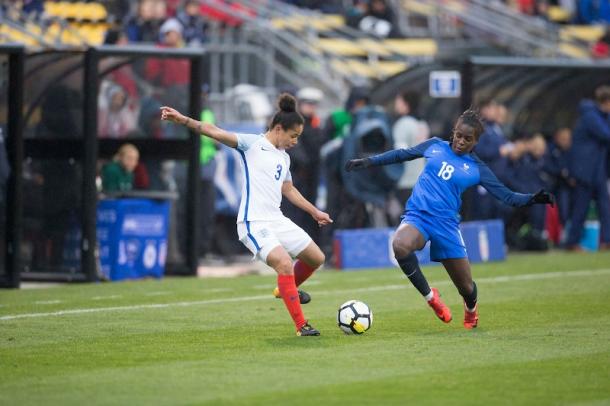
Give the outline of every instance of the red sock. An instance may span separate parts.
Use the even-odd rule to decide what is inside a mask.
[[[278,287],[286,307],[288,310],[294,322],[297,329],[301,328],[306,322],[302,311],[297,288],[296,288],[294,275],[278,275]]]
[[[300,286],[303,282],[309,278],[315,270],[315,269],[301,260],[297,260],[294,265],[294,270],[295,282],[296,286]]]

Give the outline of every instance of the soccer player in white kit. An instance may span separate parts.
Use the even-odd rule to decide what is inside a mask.
[[[278,272],[276,295],[281,296],[295,324],[298,336],[317,336],[321,333],[308,323],[303,314],[297,286],[304,282],[325,260],[324,254],[307,233],[282,214],[280,206],[283,195],[293,204],[309,213],[320,226],[333,223],[328,214],[318,209],[304,198],[294,186],[289,170],[290,158],[285,150],[296,145],[303,130],[304,119],[296,110],[296,99],[288,94],[282,94],[278,101],[279,109],[272,118],[267,132],[263,134],[237,134],[228,132],[208,123],[203,123],[183,115],[171,107],[161,107],[161,119],[181,124],[228,146],[237,149],[242,159],[243,174],[244,178],[240,207],[237,219],[237,230],[240,241],[257,257]],[[293,256],[298,260],[293,264]]]

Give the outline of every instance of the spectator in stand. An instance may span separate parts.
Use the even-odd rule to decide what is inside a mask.
[[[569,230],[566,245],[569,250],[582,250],[579,244],[581,237],[585,220],[591,202],[594,198],[601,226],[601,240],[600,249],[610,249],[610,199],[606,183],[607,179],[607,162],[610,143],[610,86],[599,86],[595,91],[595,100],[583,100],[580,104],[580,115],[574,127],[572,149],[570,155],[570,172],[577,182],[573,192],[572,207]]]
[[[417,118],[417,110],[419,102],[419,95],[411,91],[407,91],[396,96],[394,103],[394,109],[398,117],[392,128],[392,133],[394,141],[394,149],[407,149],[417,145],[429,138],[429,128],[426,122],[422,121]],[[400,202],[406,202],[409,198],[415,184],[425,165],[425,160],[413,160],[403,162],[404,171],[402,176],[397,183],[397,197]]]
[[[370,0],[366,14],[363,17],[358,24],[359,29],[362,31],[375,36],[383,38],[400,36],[400,31],[396,23],[396,17],[394,12],[390,6],[388,5],[386,0]]]
[[[370,89],[362,86],[357,86],[352,88],[344,107],[331,112],[324,126],[324,138],[325,142],[320,151],[321,167],[321,177],[326,185],[326,211],[337,216],[341,213],[342,209],[352,201],[345,191],[341,171],[342,147],[343,139],[349,135],[354,114],[369,104],[370,96]],[[334,227],[332,224],[321,230],[321,247],[329,260],[332,256],[332,242]]]
[[[323,143],[323,134],[321,126],[321,121],[317,114],[318,106],[324,97],[321,90],[311,87],[305,87],[296,92],[299,113],[304,117],[304,126],[298,144],[287,151],[291,159],[290,171],[292,175],[294,185],[308,201],[316,203],[320,174],[320,150]],[[282,204],[282,209],[284,213],[311,236],[314,241],[319,242],[319,226],[310,216],[285,199]]]
[[[591,49],[591,57],[598,59],[605,59],[610,57],[610,27],[607,26],[604,35],[599,39],[594,44]]]
[[[199,192],[200,200],[199,204],[200,210],[200,236],[199,257],[203,257],[211,253],[215,235],[215,217],[216,189],[214,180],[216,172],[217,166],[216,156],[218,147],[218,142],[200,133],[200,194]],[[208,101],[208,86],[204,86],[202,90],[202,101],[203,109],[200,115],[200,122],[215,125],[216,121],[213,111],[209,108]]]
[[[137,7],[137,14],[128,19],[125,29],[129,42],[144,42],[153,43],[158,41],[159,28],[166,17],[166,13],[165,2],[161,0],[139,0]]]
[[[22,10],[25,14],[32,15],[36,17],[40,17],[44,12],[44,2],[41,0],[22,0]]]
[[[569,167],[569,155],[572,143],[572,133],[570,128],[560,128],[554,133],[552,141],[549,143],[548,150],[545,160],[545,170],[551,177],[550,191],[556,196],[557,205],[561,224],[565,227],[569,217],[570,209],[570,198],[572,188],[576,185],[576,181],[571,177]]]
[[[610,22],[610,0],[580,0],[578,3],[578,13],[577,22],[581,24],[593,24],[606,23]]]
[[[488,165],[491,170],[498,178],[502,182],[512,186],[508,166],[508,156],[514,148],[514,144],[508,142],[500,125],[501,115],[502,114],[501,105],[492,99],[486,99],[480,105],[480,110],[481,116],[484,126],[484,131],[481,135],[478,143],[473,150],[481,160]],[[476,219],[485,219],[504,218],[508,209],[503,205],[498,204],[496,200],[491,196],[487,192],[483,187],[478,186],[474,192],[473,207],[473,217]]]
[[[163,104],[170,104],[185,109],[188,98],[188,87],[190,76],[190,68],[189,61],[185,59],[167,58],[151,58],[146,61],[144,77],[157,87],[159,101]],[[176,18],[171,18],[164,22],[160,29],[160,43],[157,45],[162,48],[179,48],[183,46],[183,26]]]
[[[524,193],[535,193],[548,188],[549,178],[544,170],[546,149],[546,142],[542,134],[536,134],[529,139],[516,143],[523,148],[516,147],[513,152],[514,159],[510,160],[509,167],[513,178],[512,189],[517,192]],[[549,248],[545,231],[546,206],[540,205],[533,205],[513,215],[519,217],[522,213],[524,218],[520,223],[518,233],[520,238],[516,241],[518,249],[533,250],[541,250]],[[519,151],[520,155],[517,159],[515,151]]]
[[[125,89],[119,85],[105,79],[100,86],[99,98],[98,121],[98,136],[106,138],[123,138],[130,132],[136,129],[138,113],[136,106],[129,99]]]
[[[200,12],[198,0],[187,0],[185,3],[183,8],[178,11],[176,17],[183,25],[183,39],[187,46],[195,46],[203,44],[206,40],[206,23]]]
[[[133,189],[134,178],[133,173],[139,161],[139,152],[135,146],[131,144],[123,144],[112,161],[104,166],[102,170],[102,191],[109,192],[128,191]]]
[[[131,10],[131,5],[129,0],[104,0],[103,3],[109,15],[112,22],[119,24],[123,23],[123,19],[130,14]]]
[[[360,21],[364,18],[369,9],[367,0],[353,0],[352,6],[347,8],[345,15],[346,19],[346,24],[351,27],[358,29]]]

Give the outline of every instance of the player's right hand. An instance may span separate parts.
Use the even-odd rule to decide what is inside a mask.
[[[184,124],[186,117],[185,117],[180,113],[176,110],[172,108],[167,106],[164,106],[160,108],[161,112],[161,119],[164,120],[180,124]]]
[[[352,159],[346,162],[345,166],[345,170],[347,171],[358,170],[367,168],[372,165],[369,158],[363,158],[361,159]]]

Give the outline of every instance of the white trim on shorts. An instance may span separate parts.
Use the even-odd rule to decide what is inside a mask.
[[[240,242],[244,245],[252,252],[254,256],[259,258],[266,263],[267,257],[272,250],[278,246],[282,246],[292,257],[297,257],[312,241],[311,237],[300,227],[285,216],[276,220],[266,221],[259,221],[237,222],[237,231]]]

